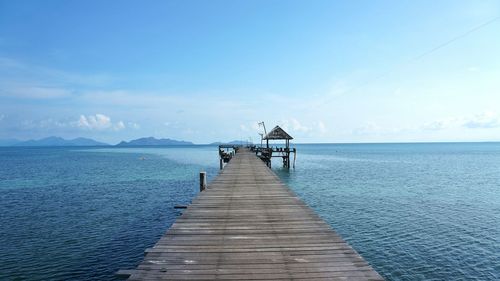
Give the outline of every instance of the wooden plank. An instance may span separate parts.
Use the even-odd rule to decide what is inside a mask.
[[[146,250],[146,256],[135,270],[123,272],[131,275],[129,280],[371,280],[384,280],[381,276],[332,229],[296,196],[264,163],[248,150],[242,148],[205,190],[198,195],[155,246]]]

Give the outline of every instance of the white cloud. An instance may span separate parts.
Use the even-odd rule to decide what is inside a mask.
[[[260,122],[252,122],[251,124],[251,128],[255,131],[260,131],[260,127],[258,123]]]
[[[447,128],[448,127],[445,122],[441,121],[442,120],[438,120],[436,121],[430,122],[423,125],[422,128],[422,129],[427,130],[442,130]]]
[[[20,123],[20,126],[24,129],[30,130],[35,129],[39,129],[48,130],[66,128],[72,127],[72,122],[67,122],[62,120],[58,120],[51,118],[47,118],[49,119],[35,120],[25,120]]]
[[[5,115],[4,114],[0,114],[0,121],[2,121],[5,117]]]
[[[297,120],[295,118],[291,118],[290,121],[291,121],[292,129],[295,131],[303,132],[307,132],[311,130],[309,127],[303,125]]]
[[[299,121],[298,119],[292,117],[292,118],[285,119],[278,122],[277,121],[278,125],[293,136],[302,137],[311,137],[324,136],[328,131],[327,127],[323,121],[321,120],[306,122]],[[273,128],[272,127],[267,129],[268,131]]]
[[[253,122],[243,123],[239,125],[241,131],[248,132],[258,133],[259,132],[263,132],[262,126],[261,128],[256,120],[255,122]]]
[[[327,129],[325,125],[322,121],[318,121],[317,124],[318,131],[322,134],[325,134],[327,131]]]
[[[478,114],[477,114],[466,119],[463,124],[464,127],[469,128],[475,129],[478,128],[496,128],[500,127],[500,117],[496,112],[490,111],[485,111],[485,112]]]
[[[176,121],[170,122],[172,121],[167,121],[163,123],[164,126],[170,129],[178,129],[182,128],[187,125],[183,122]]]
[[[76,129],[93,130],[99,131],[110,130],[118,131],[127,128],[124,121],[119,121],[115,123],[112,122],[110,117],[102,114],[96,114],[87,116],[83,115],[76,121],[69,119],[58,119],[50,118],[38,120],[23,120],[19,125],[26,130],[32,130],[41,129],[45,131],[63,132],[70,132]],[[128,123],[133,125],[128,125],[133,128],[138,128],[139,125],[135,123]]]
[[[135,129],[140,129],[140,125],[137,123],[133,122],[129,122],[127,123],[128,127]]]
[[[462,121],[458,118],[448,118],[446,119],[437,120],[424,124],[421,128],[424,130],[436,131],[441,130],[449,129],[460,126]]]
[[[43,128],[63,128],[68,127],[68,123],[67,123],[63,121],[57,120],[50,118],[49,119],[41,120],[38,125],[38,127]]]
[[[112,123],[111,118],[103,114],[96,114],[94,115],[88,115],[90,116],[81,115],[79,119],[76,123],[78,127],[91,130],[104,130],[108,129],[121,130],[125,128],[125,124],[121,121],[117,122],[116,124]]]
[[[120,130],[125,128],[125,125],[123,121],[119,121],[114,127],[115,130]]]
[[[311,131],[311,128],[309,127],[304,125],[296,119],[294,118],[290,118],[288,119],[282,120],[279,122],[278,122],[282,128],[286,131],[290,131],[299,132],[305,133]]]
[[[500,128],[500,116],[497,112],[493,111],[486,111],[481,113],[473,115],[462,117],[455,117],[432,121],[425,124],[421,127],[424,130],[434,130],[434,131],[451,129],[460,127],[472,129],[477,129]]]
[[[383,130],[381,127],[374,123],[370,122],[360,127],[354,129],[353,132],[354,134],[359,135],[365,135],[380,134]]]

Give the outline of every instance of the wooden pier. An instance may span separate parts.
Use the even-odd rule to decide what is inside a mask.
[[[253,153],[245,149],[240,149],[216,179],[194,200],[153,248],[146,250],[145,258],[135,270],[118,272],[120,274],[129,276],[129,280],[384,280],[372,267],[307,206]]]

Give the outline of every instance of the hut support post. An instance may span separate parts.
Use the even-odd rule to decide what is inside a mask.
[[[285,144],[285,148],[283,158],[283,166],[286,168],[290,168],[290,146],[289,139],[286,139]]]

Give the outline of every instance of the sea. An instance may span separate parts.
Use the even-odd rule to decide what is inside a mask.
[[[500,143],[406,143],[402,144],[297,144],[297,157],[294,169],[284,169],[279,161],[273,161],[273,170],[296,194],[328,223],[387,280],[500,280]],[[154,245],[181,213],[174,205],[188,205],[199,191],[199,171],[206,171],[209,181],[216,177],[219,166],[217,146],[200,146],[119,148],[115,147],[20,147],[0,148],[0,280],[119,280],[113,275],[118,269],[134,269],[142,259],[144,250]]]

